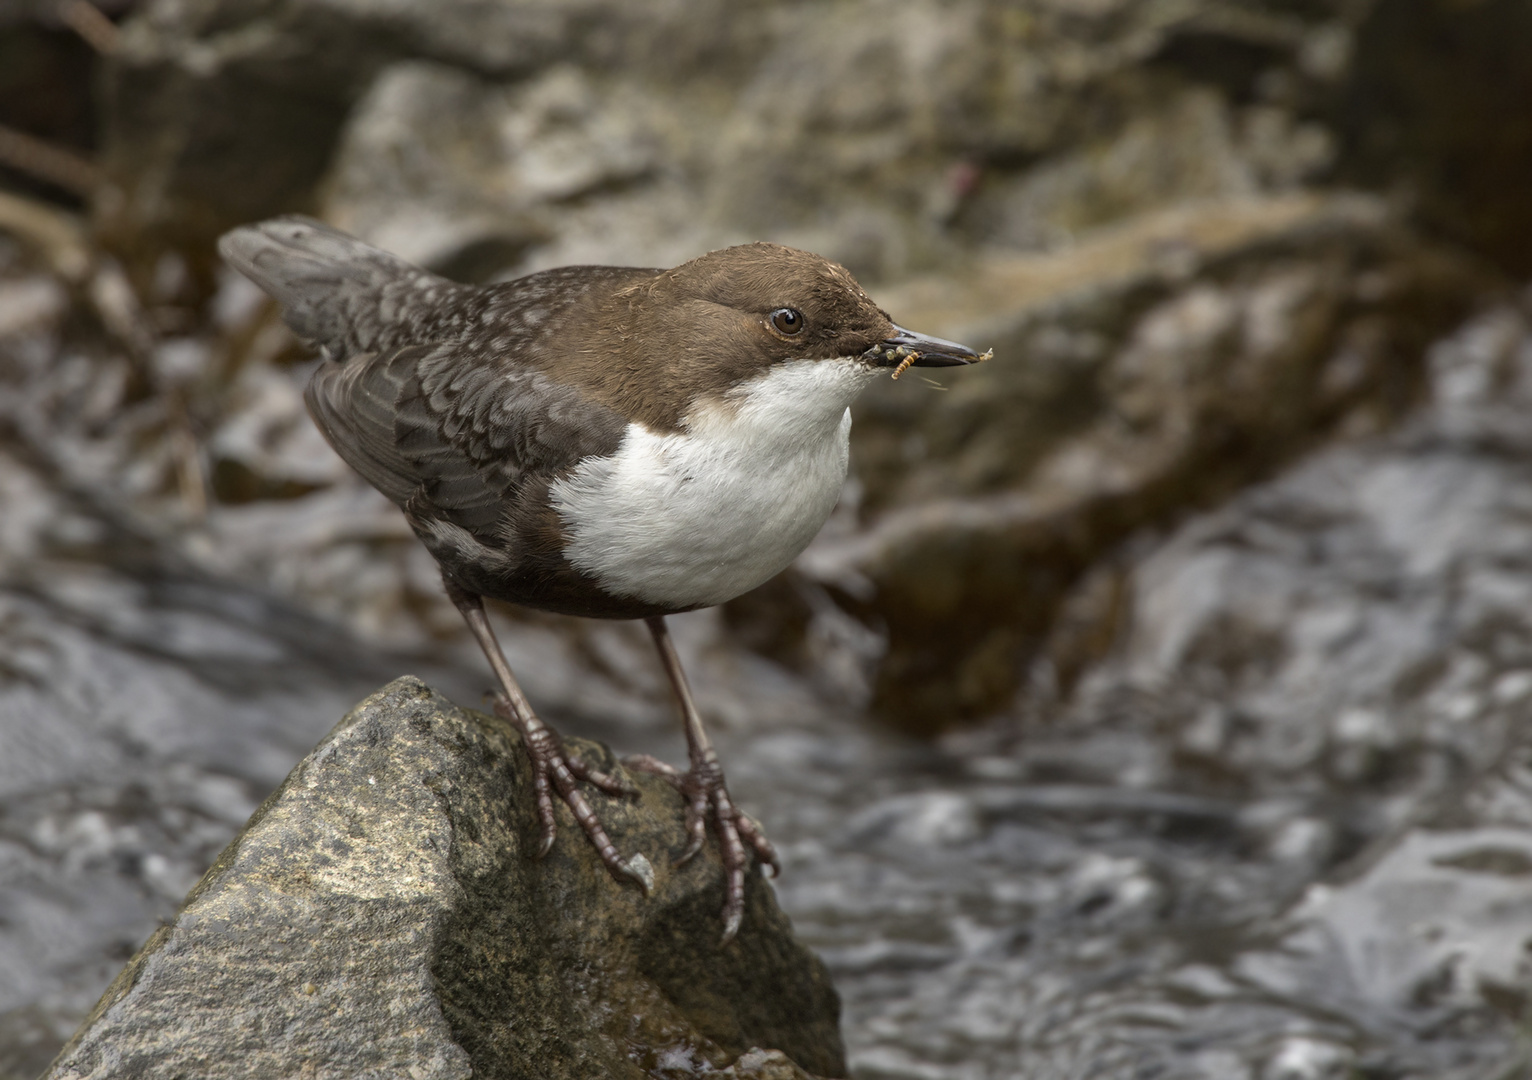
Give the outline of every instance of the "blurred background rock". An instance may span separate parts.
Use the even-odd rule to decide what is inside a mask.
[[[1532,9],[1514,0],[882,0],[863,3],[568,0],[156,0],[102,4],[9,0],[0,9],[0,752],[0,890],[9,888],[0,955],[0,1067],[39,1068],[122,960],[241,818],[355,697],[409,665],[471,702],[485,681],[429,560],[393,508],[336,460],[302,412],[309,361],[254,288],[217,265],[212,242],[227,227],[280,212],[307,211],[459,280],[490,281],[572,261],[668,265],[727,243],[769,238],[839,259],[905,324],[997,351],[983,368],[876,385],[856,412],[852,476],[832,523],[787,574],[679,629],[749,805],[789,842],[782,902],[837,972],[852,1063],[862,1077],[1127,1075],[1147,1061],[1178,1077],[1501,1076],[1523,1066],[1532,906],[1511,886],[1532,867],[1525,717],[1532,702],[1532,443],[1532,311],[1523,289],[1532,269]],[[664,687],[632,629],[501,610],[534,698],[613,742],[671,744]]]

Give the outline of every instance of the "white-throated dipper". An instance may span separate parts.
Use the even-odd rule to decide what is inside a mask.
[[[899,328],[842,267],[806,252],[764,242],[718,250],[669,270],[572,265],[481,288],[448,281],[311,219],[288,216],[231,231],[218,244],[224,258],[279,302],[287,325],[324,355],[305,393],[310,413],[339,455],[398,506],[441,567],[446,589],[488,658],[502,689],[495,708],[520,729],[532,764],[545,853],[555,840],[554,792],[568,805],[612,873],[651,889],[652,881],[620,855],[578,786],[581,780],[614,795],[630,790],[621,780],[589,768],[535,715],[498,646],[482,597],[578,616],[646,620],[683,716],[691,765],[685,773],[644,754],[624,763],[665,777],[686,799],[689,842],[680,862],[700,851],[711,819],[728,877],[723,913],[726,942],[736,934],[743,912],[747,844],[776,871],[776,853],[756,823],[734,806],[664,621],[664,615],[720,604],[758,586],[789,565],[815,535],[837,502],[848,464],[849,405],[880,371],[973,363],[990,355]]]

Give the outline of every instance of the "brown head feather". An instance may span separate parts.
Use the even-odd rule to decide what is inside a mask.
[[[657,430],[674,430],[698,395],[717,396],[777,363],[800,359],[825,360],[859,355],[896,332],[892,320],[869,298],[846,269],[816,255],[775,244],[757,243],[716,251],[607,293],[602,299],[592,298],[591,309],[565,322],[564,331],[580,335],[579,346],[560,353],[559,379],[578,385],[592,398]],[[771,314],[784,307],[802,314],[803,329],[790,337],[772,329]]]

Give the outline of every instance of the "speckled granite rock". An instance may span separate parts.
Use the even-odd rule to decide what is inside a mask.
[[[494,718],[456,708],[415,678],[401,678],[363,702],[292,772],[193,890],[175,922],[160,929],[121,973],[46,1075],[51,1078],[142,1075],[363,1077],[630,1077],[696,1075],[768,1078],[845,1075],[836,996],[819,961],[795,940],[768,887],[752,875],[745,924],[735,944],[718,946],[722,874],[715,856],[673,869],[669,856],[684,845],[681,807],[668,787],[642,776],[633,802],[601,798],[600,811],[620,849],[649,857],[658,879],[653,898],[614,883],[569,820],[546,860],[528,859],[538,840],[527,769],[513,730]],[[582,743],[586,759],[615,766],[604,746]]]

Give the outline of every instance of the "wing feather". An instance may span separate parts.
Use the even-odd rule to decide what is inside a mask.
[[[305,396],[317,424],[344,459],[395,503],[466,529],[485,544],[503,543],[518,500],[533,480],[551,480],[588,455],[614,453],[626,426],[620,415],[533,369],[464,356],[460,343],[411,345],[388,352],[362,354],[318,367]]]

